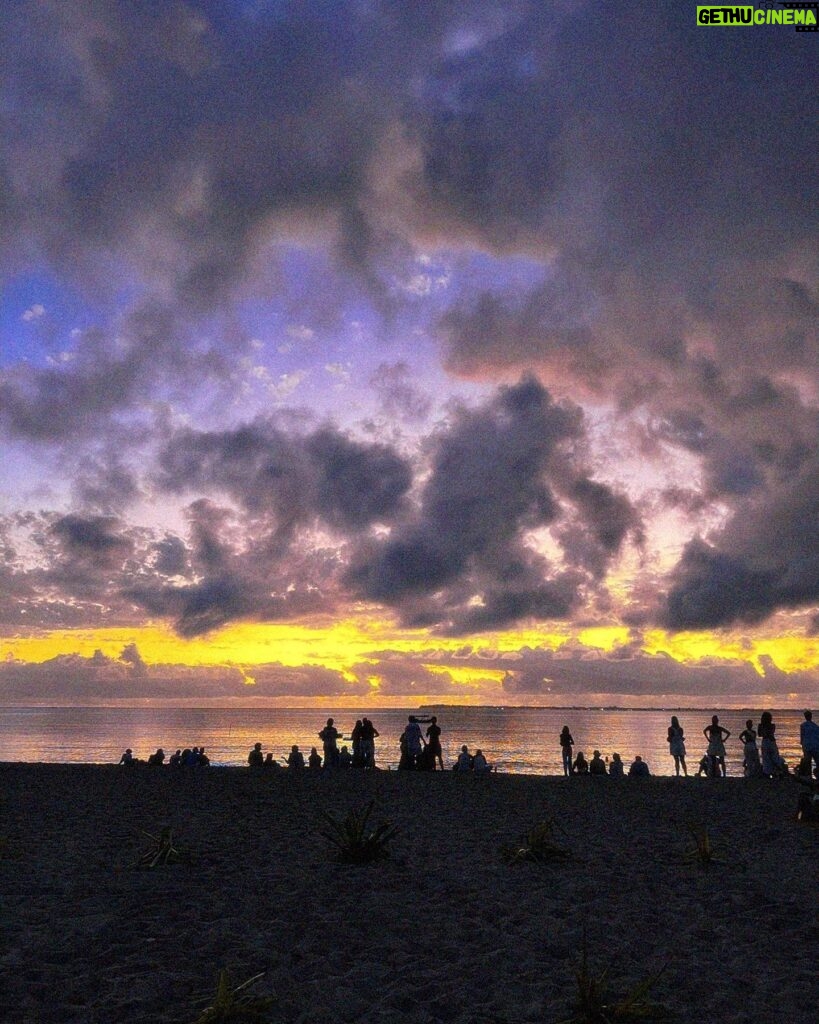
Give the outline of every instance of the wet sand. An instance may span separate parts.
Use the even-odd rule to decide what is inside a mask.
[[[0,1019],[11,1024],[102,1024],[193,1021],[214,990],[217,968],[227,965],[237,981],[266,971],[255,991],[277,998],[269,1020],[318,1024],[347,1021],[470,1024],[550,1023],[571,1015],[575,973],[584,928],[593,969],[609,968],[615,994],[666,965],[652,993],[678,1020],[810,1024],[819,1020],[819,828],[795,822],[798,785],[788,780],[569,779],[503,775],[480,778],[387,772],[291,775],[235,769],[197,770],[2,764],[0,776]],[[341,815],[374,799],[373,821],[392,820],[399,828],[388,860],[368,866],[339,865],[318,833],[321,811]],[[545,818],[556,818],[572,859],[556,866],[505,863],[499,849]],[[166,823],[189,862],[145,871],[130,868],[154,834]],[[726,861],[704,870],[681,859],[692,844],[686,822],[706,824]]]

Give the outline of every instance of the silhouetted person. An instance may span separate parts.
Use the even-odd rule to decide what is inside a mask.
[[[158,747],[154,754],[149,755],[147,762],[149,765],[160,766],[164,763],[165,759],[164,749]]]
[[[361,738],[361,750],[364,767],[371,769],[376,767],[375,756],[375,738],[380,735],[378,731],[367,717],[364,717],[362,721]]]
[[[273,769],[277,769],[279,766],[274,757],[272,752],[268,752],[263,760],[262,767],[267,770]]]
[[[435,771],[435,763],[437,759],[441,771],[445,770],[444,769],[442,758],[442,747],[440,738],[442,730],[437,723],[437,716],[432,716],[426,732],[427,742],[427,753],[431,762],[431,768]]]
[[[467,772],[472,770],[473,760],[469,753],[468,746],[464,744],[462,747],[456,762],[454,769],[460,772]]]
[[[321,755],[318,754],[316,747],[312,747],[311,752],[308,758],[308,765],[310,770],[317,770],[322,768],[322,760]]]
[[[562,754],[563,775],[569,777],[572,773],[572,756],[574,741],[570,731],[568,725],[564,725],[559,738]]]
[[[612,753],[612,760],[609,769],[609,777],[623,778],[625,774],[624,767],[620,754],[617,752]]]
[[[707,754],[711,760],[713,777],[726,776],[725,755],[724,741],[732,734],[728,730],[719,725],[719,717],[715,714],[711,720],[711,724],[703,729],[703,733],[708,741]]]
[[[130,767],[135,764],[135,759],[133,758],[132,749],[128,747],[123,753],[118,763]]]
[[[183,766],[188,767],[197,767],[199,763],[200,752],[198,747],[194,746],[191,750],[186,750],[183,754]]]
[[[172,767],[177,768],[182,766],[182,753],[181,749],[177,749],[175,753],[169,758],[169,766]]]
[[[739,739],[743,744],[743,765],[745,777],[754,777],[759,776],[762,772],[759,753],[756,742],[757,734],[753,727],[753,720],[746,720],[745,728],[739,735]]]
[[[634,760],[629,769],[628,776],[640,778],[650,776],[650,772],[647,763],[643,761],[641,755],[636,755]]]
[[[477,749],[472,760],[472,770],[477,774],[485,774],[491,772],[492,766],[487,762],[486,758],[481,749]]]
[[[337,741],[340,737],[339,731],[335,728],[333,718],[328,718],[326,725],[318,734],[323,743],[324,763],[325,768],[334,768],[338,766],[339,754],[337,746]]]
[[[199,748],[198,757],[198,767],[206,767],[210,765],[210,759],[206,754],[205,749],[203,746]]]
[[[357,720],[351,733],[352,753],[352,765],[356,767],[363,767],[364,759],[362,747],[363,720]]]
[[[667,741],[669,745],[669,751],[674,761],[675,771],[675,775],[679,778],[681,765],[686,778],[687,777],[686,752],[684,740],[684,731],[679,722],[677,716],[672,716],[667,735]]]
[[[572,768],[573,774],[580,775],[588,774],[589,770],[589,765],[585,758],[583,751],[579,751],[574,761]]]
[[[800,726],[800,741],[804,756],[808,765],[808,776],[811,772],[811,764],[815,765],[815,775],[819,780],[819,725],[813,722],[812,711],[806,709],[803,713],[804,719]]]
[[[411,762],[411,767],[417,767],[419,758],[421,754],[423,746],[423,740],[420,726],[415,716],[410,715],[404,731],[406,746],[407,756]]]
[[[264,761],[264,756],[262,750],[262,744],[258,741],[249,753],[248,758],[248,765],[252,768],[259,768],[263,767]]]
[[[339,753],[338,766],[341,769],[349,769],[353,763],[353,758],[347,746],[345,744]]]
[[[594,750],[592,758],[589,764],[589,774],[594,775],[607,775],[607,768],[599,750]]]
[[[301,771],[305,769],[305,761],[303,753],[299,749],[298,745],[294,744],[292,747],[287,759],[288,767],[297,771]]]
[[[772,719],[772,714],[768,711],[764,711],[761,716],[758,732],[761,742],[762,773],[767,777],[774,777],[782,774],[784,769],[784,763],[779,753],[775,737],[776,726]]]

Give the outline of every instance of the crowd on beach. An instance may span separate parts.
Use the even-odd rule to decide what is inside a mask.
[[[744,727],[738,738],[743,745],[743,773],[746,778],[757,777],[777,778],[788,775],[790,770],[779,752],[776,740],[776,725],[770,711],[761,713],[759,725],[755,729],[753,719],[747,719]],[[621,777],[626,773],[619,753],[613,752],[611,761],[602,758],[599,750],[594,750],[591,761],[587,761],[583,750],[574,755],[575,742],[567,724],[562,730],[559,737],[564,775],[606,775]],[[707,746],[699,761],[696,775],[717,778],[727,776],[725,760],[726,754],[725,743],[731,735],[730,731],[720,724],[718,715],[713,715],[710,723],[702,729]],[[809,780],[814,777],[819,781],[819,726],[813,721],[812,710],[805,710],[800,728],[800,742],[803,755],[796,769],[796,775]],[[675,777],[688,776],[686,757],[685,733],[677,716],[672,716],[667,731],[668,750],[674,762]],[[645,777],[652,773],[640,755],[636,755],[628,770],[628,776]]]
[[[356,720],[347,743],[331,717],[317,734],[321,744],[321,754],[316,744],[306,756],[295,743],[287,756],[278,761],[272,752],[265,753],[260,742],[255,743],[247,758],[248,766],[255,769],[321,770],[376,769],[376,739],[380,734],[368,717]],[[790,770],[779,752],[776,739],[776,725],[770,711],[764,711],[756,728],[751,718],[737,737],[743,748],[743,776],[775,778],[788,775]],[[436,715],[425,717],[410,715],[399,739],[398,770],[427,771],[445,770],[440,728]],[[575,741],[567,724],[559,735],[564,776],[649,777],[652,773],[643,756],[636,754],[627,769],[618,751],[604,758],[596,748],[589,761],[582,750],[575,752]],[[718,714],[702,730],[706,749],[698,761],[696,775],[717,778],[726,776],[726,742],[733,734],[720,723]],[[142,763],[128,747],[118,763],[128,766],[144,763],[179,768],[208,766],[211,762],[202,745],[178,750],[167,759],[163,749],[159,748]],[[803,755],[795,770],[797,777],[819,780],[819,729],[810,710],[805,710],[800,728],[800,742]],[[669,753],[673,760],[675,776],[689,776],[685,732],[677,716],[672,716],[667,731]],[[480,748],[471,753],[464,743],[451,769],[463,773],[484,774],[495,770]]]

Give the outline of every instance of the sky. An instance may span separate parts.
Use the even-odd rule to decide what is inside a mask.
[[[0,6],[0,438],[0,703],[232,702],[377,706],[438,703],[798,706],[819,697],[819,234],[817,222],[817,36],[780,25],[739,29],[696,26],[695,5],[683,2],[287,0],[82,0],[9,0]]]

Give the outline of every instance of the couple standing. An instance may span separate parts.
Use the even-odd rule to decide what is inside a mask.
[[[437,723],[437,715],[426,718],[409,715],[407,724],[401,737],[401,754],[400,767],[405,769],[436,770],[436,760],[443,771],[441,737],[441,729]],[[425,739],[421,729],[422,724],[428,724]]]

